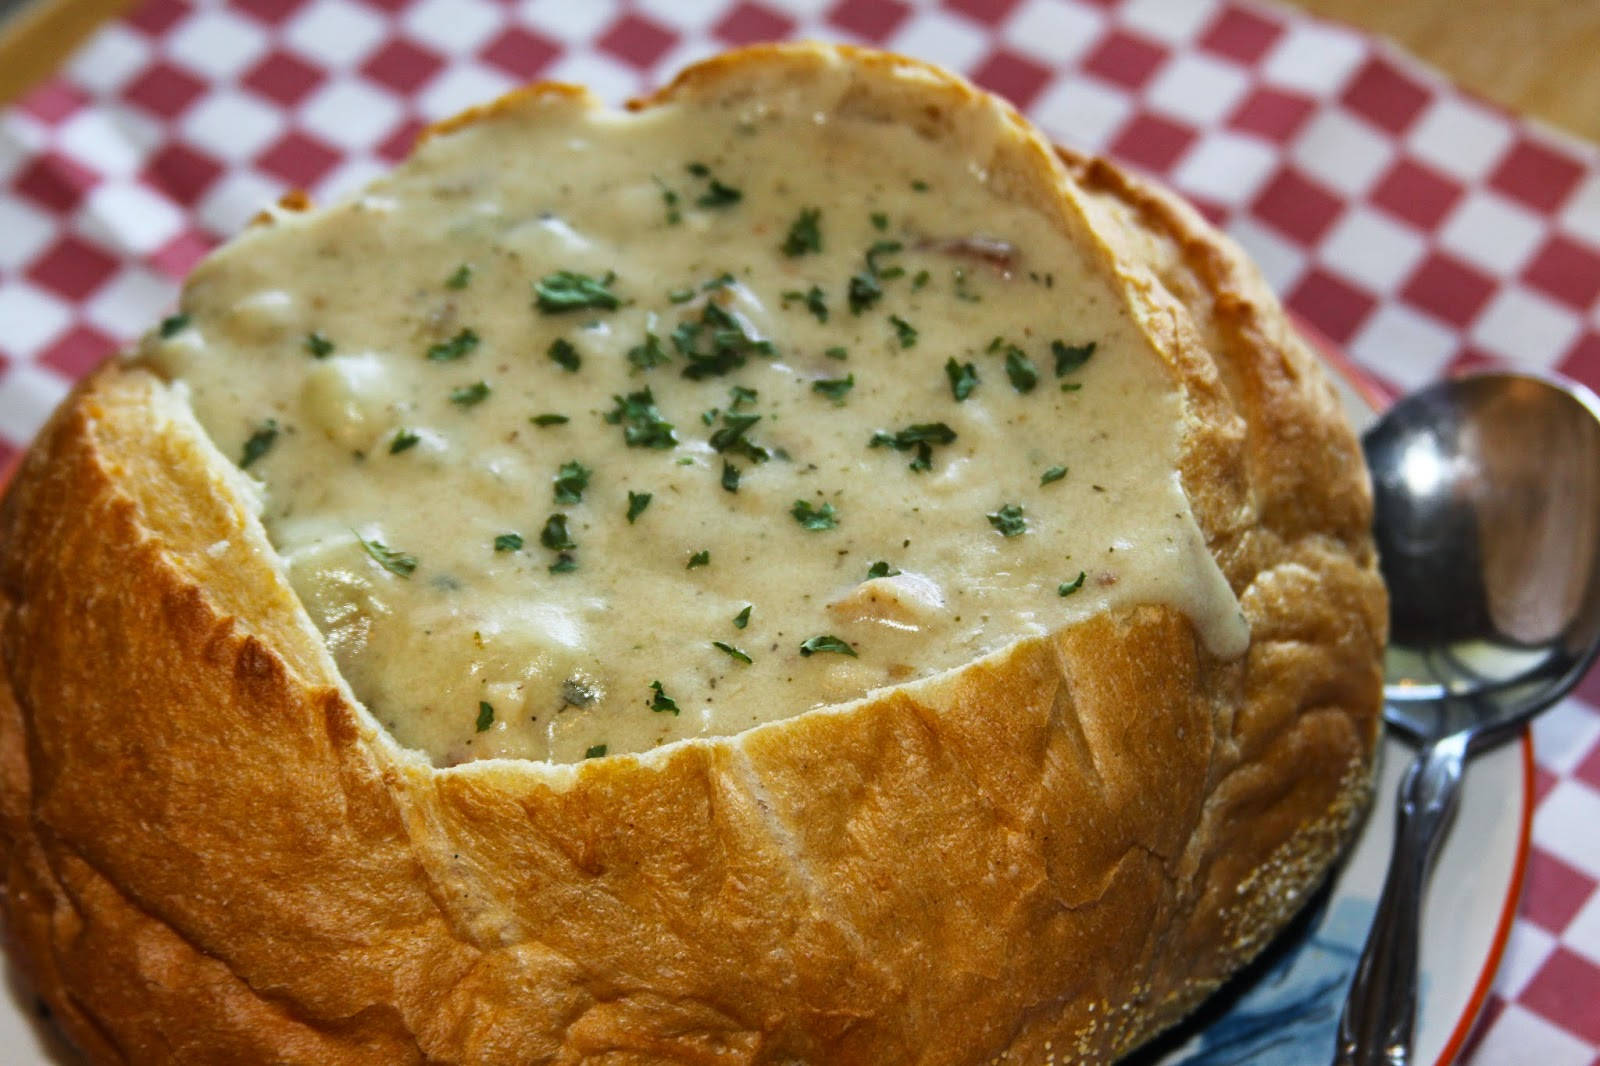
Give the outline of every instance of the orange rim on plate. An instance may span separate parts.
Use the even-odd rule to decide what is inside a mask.
[[[1520,901],[1525,881],[1531,840],[1531,827],[1534,804],[1534,762],[1531,735],[1525,727],[1520,738],[1523,771],[1522,806],[1513,868],[1487,956],[1467,1002],[1435,1066],[1449,1066],[1463,1049],[1484,1006],[1503,957]],[[1351,360],[1331,341],[1302,319],[1289,312],[1298,330],[1330,367],[1337,373],[1375,410],[1381,410],[1394,400],[1392,392]],[[25,454],[24,450],[15,454],[0,472],[0,496],[4,492]]]

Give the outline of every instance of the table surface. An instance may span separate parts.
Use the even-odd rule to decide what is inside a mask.
[[[1600,0],[1288,0],[1293,6],[1391,38],[1463,86],[1509,109],[1546,120],[1595,141],[1600,141]],[[130,7],[129,0],[11,0],[0,3],[0,14],[13,7],[16,13],[0,29],[0,104],[8,102],[45,75],[101,22]]]
[[[685,37],[731,44],[763,29],[865,40],[936,59],[1013,98],[1052,134],[1088,150],[1108,153],[1177,187],[1248,248],[1288,305],[1398,390],[1486,361],[1562,372],[1600,386],[1600,135],[1600,0],[1300,0],[1276,9],[1252,0],[720,0],[624,2],[614,16],[610,4],[539,0],[488,6],[477,27],[437,17],[449,0],[242,0],[235,6],[143,0],[133,17],[108,29],[53,82],[49,72],[99,25],[130,6],[125,0],[0,0],[0,102],[20,100],[0,124],[0,457],[3,465],[73,378],[153,321],[194,259],[285,186],[306,187],[320,200],[396,159],[418,125],[510,84],[555,72],[618,97],[663,77]],[[1600,1066],[1600,770],[1600,675],[1534,727],[1538,764],[1527,890],[1470,1066]],[[1494,113],[1342,26],[1313,24],[1301,10],[1394,38],[1464,88],[1510,109]],[[1515,115],[1532,114],[1590,138],[1587,144],[1527,128]],[[698,27],[683,10],[728,12]],[[343,33],[329,33],[327,12],[341,13]],[[500,19],[535,29],[498,29]]]

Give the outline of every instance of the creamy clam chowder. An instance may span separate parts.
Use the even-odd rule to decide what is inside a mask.
[[[1205,548],[1174,470],[1179,398],[1116,295],[1079,248],[1029,208],[1005,202],[968,157],[909,129],[828,116],[807,99],[779,97],[730,105],[676,103],[629,115],[596,112],[567,97],[523,101],[426,142],[400,170],[325,211],[283,213],[209,257],[187,284],[180,311],[145,340],[143,358],[185,388],[214,442],[262,484],[264,522],[298,592],[355,693],[395,738],[444,765],[494,756],[566,761],[647,749],[681,738],[731,733],[946,669],[1118,604],[1151,601],[1180,606],[1215,653],[1237,655],[1247,639],[1237,603]]]

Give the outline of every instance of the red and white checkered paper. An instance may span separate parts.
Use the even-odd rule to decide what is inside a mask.
[[[243,0],[230,4],[151,0],[100,32],[55,76],[0,116],[0,465],[26,442],[72,381],[171,307],[180,277],[208,249],[291,186],[326,201],[403,157],[418,127],[533,78],[580,81],[614,102],[657,84],[687,62],[734,44],[791,36],[879,45],[953,67],[1012,100],[1062,143],[1110,155],[1175,186],[1248,248],[1287,303],[1373,373],[1403,391],[1463,366],[1496,363],[1558,370],[1600,389],[1600,151],[1498,112],[1360,33],[1290,12],[1226,0],[733,0],[419,0]],[[1597,1066],[1600,1055],[1600,678],[1536,724],[1537,803],[1526,895],[1470,1062],[1478,1066]]]

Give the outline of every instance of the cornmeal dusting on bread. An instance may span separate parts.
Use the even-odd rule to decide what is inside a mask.
[[[850,88],[845,71],[782,95],[705,107],[689,100],[617,117],[560,94],[522,103],[434,137],[395,173],[326,211],[282,215],[213,256],[192,275],[177,315],[146,339],[144,357],[188,388],[197,414],[222,451],[264,484],[264,522],[353,690],[396,738],[444,765],[493,756],[570,761],[647,749],[684,737],[724,735],[946,669],[1118,605],[1150,601],[1181,606],[1214,654],[1238,656],[1248,639],[1237,603],[1206,547],[1174,471],[1181,416],[1176,388],[1111,285],[1054,222],[1005,197],[975,160],[904,127],[852,119],[832,105]]]

